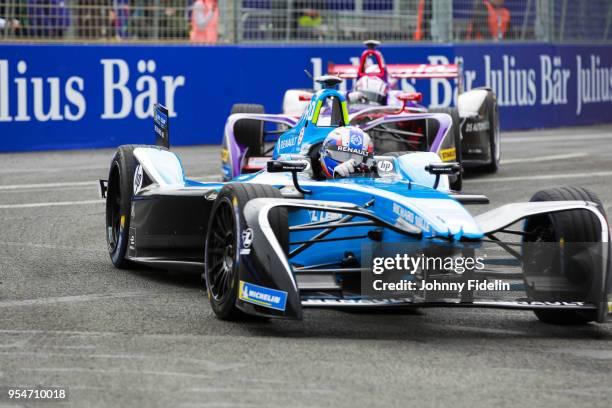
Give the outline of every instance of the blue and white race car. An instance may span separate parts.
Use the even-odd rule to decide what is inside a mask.
[[[555,323],[605,322],[611,305],[610,230],[602,204],[594,194],[582,188],[549,189],[536,193],[531,202],[508,204],[473,217],[465,205],[489,203],[485,196],[461,194],[449,190],[449,176],[460,170],[456,163],[443,162],[435,152],[422,152],[375,156],[372,172],[339,179],[320,179],[315,176],[311,157],[276,146],[279,155],[259,172],[241,175],[225,183],[187,180],[179,157],[168,149],[168,117],[160,106],[155,113],[155,126],[160,146],[126,145],[119,147],[111,163],[108,180],[101,180],[102,195],[106,198],[106,236],[112,264],[122,269],[136,263],[159,268],[201,270],[212,309],[219,319],[239,319],[247,314],[264,317],[302,319],[304,308],[388,308],[423,306],[467,306],[534,310],[540,320]],[[413,268],[401,281],[412,282],[412,289],[405,290],[395,286],[379,294],[372,292],[384,282],[367,287],[372,274],[375,256],[396,251],[396,257],[422,257],[441,247],[449,260],[476,255],[488,245],[496,246],[495,259],[484,267],[460,267]],[[318,127],[314,112],[305,114],[306,126],[317,132],[329,132],[335,126]],[[560,256],[542,256],[542,243],[551,243]],[[587,249],[571,253],[571,244],[586,245]],[[443,291],[432,289],[426,283],[446,284]],[[341,99],[336,90],[326,89],[325,94]],[[518,241],[508,243],[504,234],[520,237]],[[346,115],[345,106],[339,104],[339,115]],[[512,290],[499,291],[502,286]]]

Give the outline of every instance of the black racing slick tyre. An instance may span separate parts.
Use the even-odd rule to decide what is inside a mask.
[[[494,173],[499,169],[501,154],[501,136],[499,116],[499,109],[495,94],[493,92],[489,92],[485,100],[485,108],[487,113],[490,126],[489,139],[489,146],[491,159],[490,163],[482,167],[485,172]]]
[[[214,203],[210,214],[205,243],[205,269],[204,273],[207,292],[211,307],[216,316],[222,320],[241,320],[247,316],[236,305],[239,283],[240,268],[243,267],[239,261],[240,249],[244,243],[242,233],[246,227],[246,223],[243,212],[244,208],[248,201],[257,198],[282,198],[281,192],[272,186],[246,183],[232,183],[224,186],[219,193]],[[289,245],[288,215],[286,208],[276,208],[271,211],[269,217],[270,224],[282,248],[287,252]]]
[[[235,123],[234,128],[234,135],[238,143],[248,148],[246,153],[247,157],[257,157],[263,155],[264,139],[264,121],[243,119]],[[231,114],[241,113],[264,114],[265,110],[263,105],[255,104],[247,104],[241,103],[232,105]]]
[[[462,152],[461,127],[461,123],[457,107],[440,107],[438,108],[433,108],[429,109],[429,112],[434,113],[445,113],[452,117],[452,127],[451,131],[454,139],[455,154],[455,158],[453,161],[460,163],[463,161],[461,156]],[[462,187],[462,173],[458,175],[449,177],[450,181],[450,189],[456,191],[461,191]]]
[[[128,244],[128,236],[130,221],[131,204],[133,193],[133,178],[137,163],[133,153],[135,145],[122,145],[117,150],[111,162],[108,179],[106,203],[106,233],[107,245],[111,260],[114,266],[118,268],[124,268],[129,267],[130,262],[125,259],[126,252]]]
[[[532,270],[539,274],[545,273],[547,269],[553,272],[552,276],[544,276],[552,281],[562,279],[573,290],[542,290],[526,285],[529,300],[552,302],[576,301],[583,300],[592,285],[594,268],[590,259],[584,260],[576,256],[584,243],[594,243],[601,242],[601,226],[596,216],[586,210],[573,210],[551,214],[532,216],[526,220],[524,228],[525,235],[523,243],[553,242],[558,243],[563,249],[562,256],[552,257],[550,252],[542,254],[538,247],[523,245],[524,267],[525,276],[529,275],[528,265],[533,265]],[[599,198],[591,191],[578,187],[553,188],[539,191],[531,198],[531,202],[554,201],[589,201],[597,204],[599,209],[605,217],[605,211]],[[586,324],[596,319],[596,311],[573,311],[538,309],[533,312],[540,321],[551,324],[566,325]],[[572,242],[574,245],[565,245]]]

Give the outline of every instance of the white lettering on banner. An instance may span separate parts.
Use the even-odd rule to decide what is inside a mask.
[[[0,60],[0,122],[6,122],[10,121],[25,122],[32,120],[29,110],[30,104],[30,96],[28,92],[30,88],[34,120],[41,122],[66,120],[75,121],[83,117],[86,107],[82,92],[84,88],[84,79],[77,76],[68,77],[62,88],[62,80],[58,77],[27,77],[28,66],[26,62],[22,60],[18,61],[16,65],[17,76],[13,79],[9,75],[10,64],[8,60]],[[11,78],[16,88],[14,105],[17,111],[11,111]],[[66,99],[67,103],[62,106],[62,96]]]
[[[430,107],[445,107],[450,106],[451,102],[456,99],[453,94],[453,87],[448,79],[438,78],[431,80],[430,91],[431,98],[430,99]],[[429,64],[449,64],[449,61],[447,57],[439,55],[428,56]],[[442,95],[444,99],[440,100],[440,95]],[[439,92],[441,86],[443,92]]]
[[[558,55],[553,58],[547,55],[540,55],[541,75],[541,98],[540,103],[543,105],[552,105],[567,104],[567,86],[570,75],[570,69],[562,69],[562,59]]]
[[[74,121],[80,120],[84,115],[86,111],[86,100],[81,92],[84,91],[84,80],[79,77],[71,77],[66,81],[65,88],[65,94],[68,101],[78,109],[77,113],[73,113],[70,106],[66,105],[64,107],[64,116],[67,120]],[[76,89],[72,86],[76,84]]]
[[[129,79],[129,68],[126,62],[120,59],[103,59],[100,61],[103,66],[104,111],[100,118],[105,119],[121,119],[128,116],[132,107],[132,95],[126,85]],[[121,108],[118,113],[115,110],[115,90],[120,93]],[[118,71],[118,77],[115,82],[114,74],[115,66]]]
[[[18,104],[17,115],[15,118],[16,121],[30,121],[31,119],[27,112],[28,108],[27,95],[27,82],[26,78],[16,78],[15,82],[17,86],[17,94]],[[26,72],[27,68],[25,61],[20,61],[17,65],[17,70],[19,74],[23,74]]]
[[[0,122],[12,121],[12,118],[9,114],[9,109],[8,74],[8,61],[4,60],[0,60]]]
[[[50,86],[50,96],[49,94],[50,103],[49,110],[45,113],[43,108],[44,106],[44,97],[43,78],[36,77],[31,79],[33,87],[34,103],[34,115],[37,120],[41,122],[45,122],[49,120],[60,120],[63,118],[60,113],[60,95],[59,78],[54,77],[46,78]]]
[[[148,118],[153,113],[154,106],[157,102],[157,83],[154,77],[147,75],[142,75],[136,82],[136,90],[140,92],[135,99],[134,107],[135,115],[140,119]],[[156,68],[155,62],[151,60],[147,63],[141,60],[139,61],[137,66],[138,72],[143,73],[147,72],[154,73]]]
[[[484,55],[485,71],[485,80],[486,86],[492,88],[497,96],[499,106],[534,106],[537,100],[536,77],[536,71],[533,69],[519,69],[515,68],[516,60],[514,56],[509,56],[504,54],[502,57],[502,69],[492,69],[491,55]]]
[[[85,81],[81,76],[70,76],[65,79],[54,76],[43,77],[35,76],[28,76],[28,64],[23,60],[16,61],[15,70],[17,74],[11,78],[11,64],[9,60],[0,60],[0,122],[28,122],[34,120],[40,122],[68,120],[77,121],[83,118],[87,110],[87,100],[84,95]],[[101,59],[103,86],[103,111],[100,117],[104,119],[125,119],[132,113],[139,119],[148,119],[159,99],[159,92],[164,92],[164,102],[171,117],[176,117],[175,106],[176,89],[185,85],[185,77],[181,75],[176,76],[164,75],[159,82],[152,74],[156,71],[156,63],[152,60],[139,60],[137,66],[138,75],[132,91],[130,87],[130,68],[125,60],[119,59]],[[10,90],[13,84],[16,91]]]
[[[100,118],[105,119],[121,119],[126,117],[131,113],[133,108],[135,116],[140,119],[149,118],[152,114],[154,106],[158,99],[158,81],[152,74],[156,71],[156,64],[154,60],[140,60],[137,64],[137,70],[141,75],[136,81],[135,86],[136,94],[135,99],[128,85],[130,76],[130,69],[126,61],[121,59],[103,59],[99,62],[103,65],[104,111]],[[185,77],[181,75],[175,77],[167,76],[162,76],[165,98],[164,103],[168,109],[169,117],[176,117],[177,115],[174,109],[174,101],[176,89],[185,85]],[[118,99],[118,107],[114,105]],[[115,78],[115,70],[118,74]]]
[[[581,55],[576,55],[577,85],[577,91],[576,114],[581,115],[583,104],[594,103],[608,102],[612,101],[612,67],[600,67],[601,60],[599,55],[590,55],[590,66],[583,69],[583,63]]]

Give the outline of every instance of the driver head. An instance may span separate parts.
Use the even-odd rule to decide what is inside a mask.
[[[321,146],[320,155],[321,166],[324,174],[329,178],[333,178],[335,167],[349,160],[354,160],[356,167],[361,171],[369,167],[372,163],[374,148],[373,143],[369,135],[359,128],[352,126],[339,127],[328,134]]]
[[[386,82],[380,78],[376,76],[367,76],[367,75],[360,78],[357,82],[354,90],[359,92],[365,96],[368,101],[373,103],[380,104],[384,104],[387,102],[388,90],[388,86]]]

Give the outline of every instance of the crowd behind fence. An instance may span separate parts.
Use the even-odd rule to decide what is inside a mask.
[[[0,41],[10,41],[139,42],[249,43],[350,43],[372,38],[399,43],[418,41],[446,42],[451,41],[547,41],[570,42],[612,42],[612,0],[135,0],[0,0]]]

